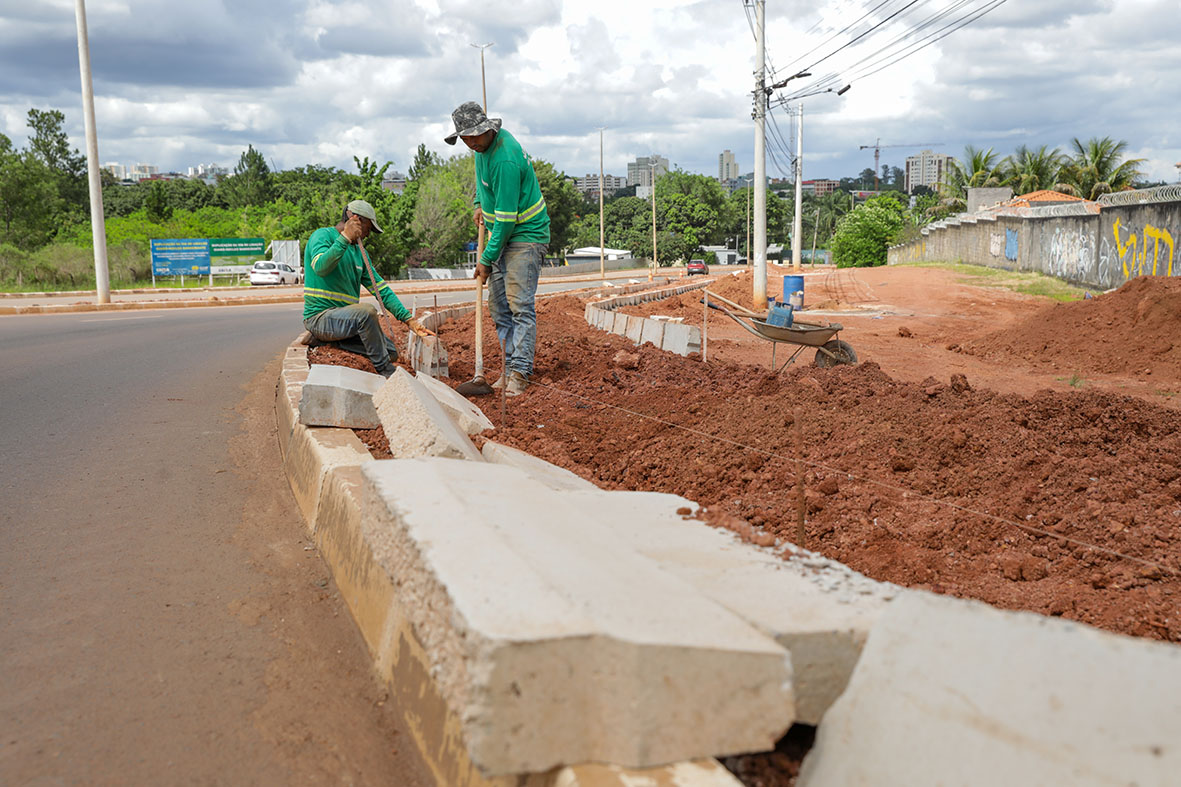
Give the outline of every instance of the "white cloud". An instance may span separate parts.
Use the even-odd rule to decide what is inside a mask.
[[[354,155],[393,161],[404,171],[420,141],[448,156],[458,152],[442,143],[453,107],[480,96],[479,54],[469,43],[495,41],[487,53],[488,103],[532,152],[572,174],[598,171],[598,126],[604,126],[607,170],[622,175],[629,159],[656,151],[688,170],[714,174],[719,151],[732,149],[746,172],[752,168],[753,130],[750,118],[754,44],[742,3],[719,0],[519,0],[510,6],[479,0],[216,0],[190,4],[163,0],[88,0],[102,160],[152,161],[169,170],[212,159],[231,166],[249,143],[282,168],[312,163],[351,168]],[[1073,137],[1109,136],[1126,141],[1152,178],[1173,180],[1181,146],[1169,113],[1180,97],[1181,21],[1173,0],[1042,0],[1010,3],[954,35],[881,72],[855,79],[850,93],[810,97],[805,102],[805,177],[839,177],[872,165],[872,152],[857,149],[880,138],[883,145],[938,141],[952,155],[970,143],[1006,154],[1019,144],[1067,146]],[[62,109],[75,145],[83,147],[72,2],[63,0],[32,3],[0,0],[0,130],[23,145],[28,107]],[[857,21],[872,5],[864,0],[770,0],[767,11],[767,52],[780,78],[824,57],[877,19]],[[791,86],[840,84],[874,61],[869,56],[941,5],[923,3],[816,66],[813,77]],[[781,109],[774,112],[784,139],[768,142],[780,165],[786,165],[791,123]],[[900,166],[913,149],[884,149],[882,163]],[[902,0],[889,0],[882,12],[903,8]]]

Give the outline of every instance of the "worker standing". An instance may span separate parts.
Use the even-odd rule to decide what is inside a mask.
[[[489,289],[489,306],[506,361],[506,369],[493,388],[506,387],[505,394],[514,396],[524,392],[533,369],[537,330],[535,298],[541,264],[550,239],[550,222],[538,181],[528,156],[514,137],[503,127],[500,118],[490,120],[477,102],[465,102],[451,114],[456,130],[444,140],[453,146],[459,138],[474,152],[477,179],[474,220],[477,225],[490,226],[489,241],[476,265],[475,278],[487,282]]]

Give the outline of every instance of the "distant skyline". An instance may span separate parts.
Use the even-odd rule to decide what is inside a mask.
[[[576,176],[599,171],[598,126],[604,126],[605,168],[620,174],[634,158],[659,153],[686,171],[716,176],[720,152],[731,149],[745,174],[753,170],[753,125],[750,119],[754,44],[742,0],[599,0],[592,4],[561,0],[519,0],[508,15],[497,4],[470,0],[305,0],[179,3],[162,0],[88,0],[101,162],[150,162],[170,172],[209,162],[232,168],[247,145],[254,145],[278,170],[313,163],[354,171],[353,155],[391,162],[405,173],[420,142],[446,157],[463,151],[443,144],[453,107],[480,96],[479,54],[471,42],[495,42],[487,51],[489,107],[533,154]],[[1008,155],[1019,145],[1068,147],[1072,136],[1125,139],[1149,179],[1176,182],[1181,142],[1168,111],[1178,104],[1181,18],[1166,0],[1011,0],[984,18],[889,68],[853,81],[849,92],[804,98],[804,178],[850,177],[873,165],[873,151],[858,148],[882,140],[882,164],[899,167],[921,147],[884,147],[929,141],[935,151],[959,157],[967,143]],[[73,146],[84,148],[72,1],[0,2],[0,131],[23,147],[29,107],[64,111]],[[864,32],[866,38],[824,62],[801,86],[830,73],[839,82],[859,74],[854,64],[911,30],[936,8],[897,0],[870,3],[862,0],[767,0],[767,53],[779,79]],[[769,129],[767,172],[773,178],[789,175],[793,120],[778,106]],[[897,19],[871,32],[869,26],[897,10]]]

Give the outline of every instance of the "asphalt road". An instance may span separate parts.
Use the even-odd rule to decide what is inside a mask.
[[[365,783],[430,784],[371,671],[369,655],[307,534],[280,466],[272,402],[281,353],[302,328],[300,303],[268,305],[0,317],[0,784],[55,783]],[[541,286],[542,293],[585,287],[587,283],[561,282]],[[440,295],[439,304],[472,299],[469,292]]]
[[[307,536],[279,466],[272,406],[279,354],[301,328],[299,304],[0,318],[0,784],[351,783],[429,784],[373,677],[365,648]]]

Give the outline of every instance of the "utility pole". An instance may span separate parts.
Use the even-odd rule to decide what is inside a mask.
[[[96,303],[101,304],[110,303],[110,289],[105,228],[93,93],[85,4],[85,0],[75,0],[75,7],[80,74],[84,113],[84,122],[87,150],[88,180],[96,279]]]
[[[792,255],[793,271],[798,274],[801,268],[802,244],[802,144],[803,106],[801,101],[798,108],[797,131],[797,146],[795,168],[795,198],[793,232],[793,248]]]
[[[601,280],[605,282],[605,248],[604,199],[604,186],[603,145],[603,135],[604,127],[600,127],[600,164],[599,187],[600,229],[600,266]]]
[[[657,239],[656,218],[655,195],[655,182],[656,178],[655,167],[655,163],[650,163],[651,179],[652,224],[653,250],[653,257],[652,266],[649,272],[649,282],[653,281],[658,263],[657,260]]]
[[[751,187],[747,189],[747,203],[746,220],[744,230],[746,246],[746,258],[748,269],[751,265],[752,261],[750,256],[751,246],[751,195],[753,187],[753,181],[752,179]]]
[[[754,160],[754,247],[753,298],[755,310],[767,309],[766,206],[765,147],[765,121],[767,101],[765,86],[765,0],[755,0],[756,18],[756,61],[754,103],[755,137]]]

